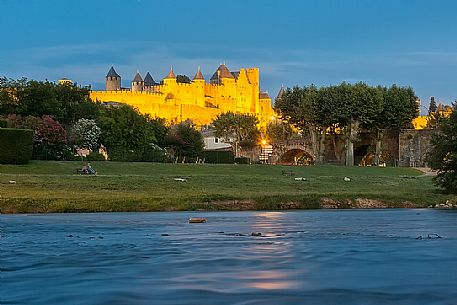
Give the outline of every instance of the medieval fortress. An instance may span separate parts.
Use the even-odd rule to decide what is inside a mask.
[[[164,77],[160,83],[155,82],[149,71],[143,79],[138,71],[131,82],[131,88],[121,88],[121,77],[112,66],[106,76],[106,91],[90,91],[90,98],[95,101],[123,103],[135,107],[142,113],[165,119],[171,123],[178,123],[189,119],[198,126],[208,125],[218,114],[228,112],[257,115],[261,125],[265,126],[274,114],[268,93],[260,91],[259,80],[259,68],[242,68],[238,71],[230,71],[225,64],[221,64],[211,77],[209,83],[206,82],[199,68],[190,83],[178,81],[173,69]]]

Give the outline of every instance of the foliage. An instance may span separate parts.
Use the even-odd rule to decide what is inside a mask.
[[[376,141],[373,162],[377,166],[381,161],[382,150],[381,145],[382,138],[385,131],[390,130],[398,131],[404,128],[411,128],[412,121],[419,113],[417,98],[413,89],[409,87],[400,87],[393,85],[390,87],[377,87],[373,89],[380,91],[382,95],[382,110],[375,115],[373,121],[369,124],[364,126],[365,130],[371,131],[376,133]]]
[[[411,121],[420,114],[417,102],[417,97],[414,91],[411,87],[400,87],[393,85],[388,88],[379,88],[383,93],[383,108],[379,117],[377,117],[376,125],[383,129],[399,130],[405,128],[411,128]]]
[[[163,163],[172,161],[169,154],[168,154],[166,150],[162,148],[155,144],[151,144],[144,148],[144,150],[141,159],[141,161],[146,162],[163,162]]]
[[[149,123],[149,116],[141,115],[138,111],[127,105],[123,105],[119,107],[111,107],[103,109],[102,113],[96,124],[101,128],[100,142],[107,148],[109,157],[112,159],[112,154],[117,155],[124,154],[131,151],[137,155],[148,145],[156,141],[153,125]]]
[[[285,90],[280,99],[277,99],[275,106],[280,115],[298,128],[309,132],[313,146],[313,151],[319,164],[323,161],[325,137],[329,130],[340,130],[345,134],[346,142],[346,165],[353,165],[354,160],[353,153],[354,142],[359,141],[358,136],[361,130],[377,131],[379,136],[383,130],[405,128],[418,113],[418,108],[414,91],[410,88],[398,87],[394,85],[390,88],[372,87],[362,83],[350,84],[342,82],[341,85],[317,88],[313,85],[301,88],[297,87]]]
[[[0,77],[0,115],[6,115],[17,112],[18,104],[19,106],[19,101],[16,94],[18,90],[19,90],[25,86],[27,82],[27,79],[23,78],[19,80],[15,80],[4,77]]]
[[[176,78],[176,82],[181,83],[191,83],[191,79],[188,76],[184,75],[177,75]]]
[[[31,116],[40,117],[44,115],[50,115],[57,119],[60,123],[66,126],[72,125],[80,118],[89,118],[94,119],[99,115],[100,104],[91,102],[89,98],[89,89],[72,86],[55,84],[47,81],[43,82],[31,80],[23,79],[15,81],[2,78],[0,80],[0,115],[17,114],[23,116]]]
[[[430,103],[428,109],[428,115],[432,115],[432,114],[436,113],[437,109],[437,104],[436,106],[435,98],[433,97],[431,97]]]
[[[0,164],[27,164],[32,156],[33,144],[33,131],[29,129],[20,129],[0,128]]]
[[[435,184],[443,188],[448,192],[453,193],[457,193],[457,104],[453,103],[453,111],[449,118],[441,120],[435,133],[432,137],[431,144],[432,142],[432,149],[429,154],[429,162],[432,169],[438,170],[438,174],[434,179]]]
[[[149,119],[149,123],[151,124],[153,131],[154,129],[154,134],[156,139],[155,143],[160,147],[165,147],[165,139],[168,132],[169,128],[166,124],[166,123],[165,119],[161,118],[156,118],[152,119]]]
[[[236,156],[238,156],[238,149],[240,145],[247,146],[252,146],[256,145],[260,137],[260,132],[257,126],[259,122],[256,116],[247,114],[235,114],[231,112],[227,112],[218,115],[215,120],[213,120],[212,124],[215,129],[215,137],[224,137],[226,142],[231,143]]]
[[[283,121],[276,121],[268,124],[266,129],[266,133],[268,138],[272,143],[277,142],[286,142],[290,140],[294,134],[294,132],[290,124]]]
[[[251,159],[247,157],[236,157],[234,160],[235,163],[238,164],[251,164]]]
[[[71,130],[70,135],[70,142],[80,148],[86,148],[90,150],[93,150],[99,147],[99,139],[101,132],[101,130],[93,119],[89,119],[81,118],[74,124]]]
[[[51,116],[44,115],[41,119],[41,123],[34,129],[34,144],[33,157],[34,159],[53,160],[65,160],[67,156],[71,151],[67,145],[67,135],[65,130],[62,125]]]
[[[204,146],[203,136],[195,127],[191,122],[185,122],[178,124],[171,127],[165,139],[166,147],[169,147],[172,151],[174,156],[180,158],[186,157],[187,158],[191,158],[198,157],[202,153]]]
[[[105,161],[105,157],[101,154],[97,152],[91,152],[90,154],[86,156],[86,160],[89,161]]]
[[[234,163],[234,155],[232,151],[217,151],[219,150],[214,151],[210,151],[206,150],[207,151],[203,151],[201,158],[205,159],[205,163],[210,163],[221,164],[225,163],[226,164],[230,164]]]

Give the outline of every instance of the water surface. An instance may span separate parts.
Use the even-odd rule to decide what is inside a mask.
[[[339,210],[333,211],[259,212],[212,212],[64,214],[38,215],[0,215],[0,304],[219,304],[259,305],[279,304],[457,304],[457,213],[453,211],[427,210]],[[206,217],[208,222],[204,224],[188,224],[188,217]]]

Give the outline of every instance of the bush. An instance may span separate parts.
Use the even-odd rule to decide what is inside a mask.
[[[0,128],[6,128],[8,127],[8,123],[7,120],[3,119],[0,118]]]
[[[7,164],[24,164],[28,163],[32,156],[33,146],[33,131],[28,129],[20,129],[0,128],[0,163]]]
[[[160,162],[164,163],[171,162],[171,159],[167,152],[163,149],[156,145],[152,144],[144,149],[142,156],[142,160],[140,161],[149,162]]]
[[[90,154],[86,156],[86,160],[89,161],[105,161],[105,157],[101,154],[97,152],[94,152],[90,153]]]
[[[112,161],[127,162],[135,162],[142,161],[142,155],[143,151],[141,151],[129,150],[123,147],[114,147],[114,148],[108,150],[109,159]]]
[[[251,163],[251,159],[247,157],[236,157],[238,158],[234,158],[236,159],[234,160],[236,164],[249,164]]]
[[[232,151],[203,151],[201,159],[205,159],[205,163],[223,163],[230,164],[234,163],[234,155]]]

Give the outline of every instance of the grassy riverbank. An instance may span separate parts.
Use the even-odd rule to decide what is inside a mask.
[[[99,172],[97,176],[75,175],[75,169],[82,166],[82,162],[56,162],[34,161],[27,165],[0,165],[0,213],[65,212],[124,211],[195,210],[199,209],[212,210],[286,209],[291,208],[346,207],[423,207],[442,202],[454,197],[440,193],[433,185],[430,176],[424,176],[420,171],[409,168],[393,168],[322,166],[300,167],[253,165],[168,164],[144,163],[92,162],[93,167]],[[283,176],[281,170],[293,171],[295,176]],[[295,181],[295,177],[304,177],[307,181]],[[175,178],[185,178],[185,182],[175,180]],[[344,177],[350,177],[352,181],[344,181]]]

